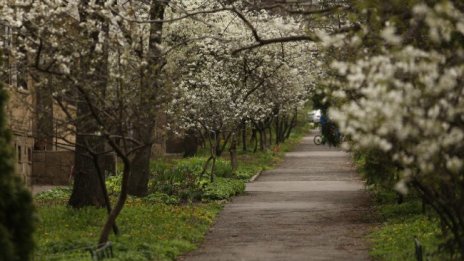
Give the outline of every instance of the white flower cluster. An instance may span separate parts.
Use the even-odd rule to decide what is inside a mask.
[[[403,39],[396,34],[393,26],[387,25],[380,35],[391,45],[384,48],[379,54],[362,58],[354,62],[336,62],[332,64],[342,79],[333,82],[336,87],[330,94],[341,102],[329,112],[338,123],[343,133],[350,136],[353,141],[352,145],[354,149],[376,148],[382,150],[404,169],[403,179],[416,178],[449,179],[462,181],[464,176],[464,47],[462,40],[464,36],[464,14],[452,6],[451,2],[442,2],[431,8],[421,4],[414,9],[415,21],[425,21],[432,44],[426,47],[409,45],[401,46]]]
[[[172,51],[167,58],[169,70],[174,79],[173,93],[175,98],[171,103],[169,112],[175,124],[185,129],[196,128],[208,131],[235,131],[238,125],[246,121],[260,122],[279,115],[293,112],[295,108],[302,106],[307,97],[307,92],[313,81],[311,66],[313,61],[308,49],[315,46],[305,43],[276,44],[233,54],[233,50],[255,42],[250,30],[238,16],[230,11],[203,15],[200,20],[184,20],[171,25],[165,34],[171,47],[176,48],[181,38],[186,44]],[[261,37],[266,39],[283,35],[290,35],[300,29],[300,25],[293,20],[271,15],[264,11],[244,13],[258,30]]]

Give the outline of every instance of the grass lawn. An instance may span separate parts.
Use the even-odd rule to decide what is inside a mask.
[[[215,217],[222,207],[218,202],[180,205],[154,204],[144,200],[132,198],[128,202],[117,221],[121,234],[120,236],[113,236],[109,239],[113,242],[117,260],[172,260],[177,256],[193,249],[202,239]],[[90,256],[84,249],[95,244],[107,213],[103,209],[89,208],[77,210],[67,207],[61,202],[57,203],[45,200],[37,202],[39,219],[39,224],[35,235],[37,244],[35,256],[38,260],[89,260]]]
[[[396,193],[383,191],[374,193],[375,202],[380,224],[369,236],[371,243],[371,248],[370,253],[374,260],[397,260],[399,261],[416,260],[414,238],[417,238],[423,246],[424,252],[424,260],[450,260],[449,256],[438,248],[442,241],[440,236],[441,232],[438,219],[434,217],[432,211],[428,209],[427,214],[423,214],[421,201],[416,197],[412,196],[408,196],[403,204],[396,204]]]

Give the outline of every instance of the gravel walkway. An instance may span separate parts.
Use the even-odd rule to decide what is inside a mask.
[[[284,162],[276,169],[264,172],[257,180],[247,185],[246,192],[226,205],[200,248],[179,259],[189,261],[226,260],[237,261],[248,260],[369,260],[368,249],[365,237],[372,225],[368,196],[358,176],[353,169],[349,155],[337,149],[314,145],[312,135],[304,138],[294,151],[286,154]]]

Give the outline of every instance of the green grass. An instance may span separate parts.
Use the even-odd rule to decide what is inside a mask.
[[[118,237],[112,236],[110,240],[113,241],[116,258],[113,260],[173,260],[177,256],[196,248],[222,206],[218,203],[178,205],[153,204],[141,199],[130,199],[117,221],[122,234]],[[86,260],[85,257],[90,257],[82,249],[95,244],[106,216],[104,209],[88,208],[77,210],[67,207],[62,204],[48,206],[47,201],[42,201],[38,207],[39,222],[35,236],[37,244],[35,256],[38,260],[51,260],[55,257],[59,260],[70,260],[73,256],[78,256],[75,260]]]
[[[378,191],[374,192],[375,206],[380,225],[376,227],[369,237],[371,244],[370,255],[376,260],[396,260],[400,261],[415,260],[415,251],[414,238],[417,238],[423,246],[424,250],[425,256],[431,260],[448,260],[438,248],[442,242],[440,237],[441,231],[438,220],[431,214],[423,214],[422,209],[422,204],[418,198],[411,195],[406,198],[404,203],[400,204],[396,204],[396,196],[394,192],[390,191]]]

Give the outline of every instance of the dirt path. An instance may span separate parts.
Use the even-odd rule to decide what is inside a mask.
[[[247,184],[246,193],[227,204],[219,216],[217,222],[208,234],[201,247],[180,260],[229,260],[233,261],[246,260],[365,260],[369,260],[366,243],[364,237],[369,230],[371,217],[367,195],[358,176],[353,169],[348,154],[336,149],[313,145],[312,136],[307,136],[293,152],[287,154],[284,162],[276,169],[264,172],[255,182]]]

